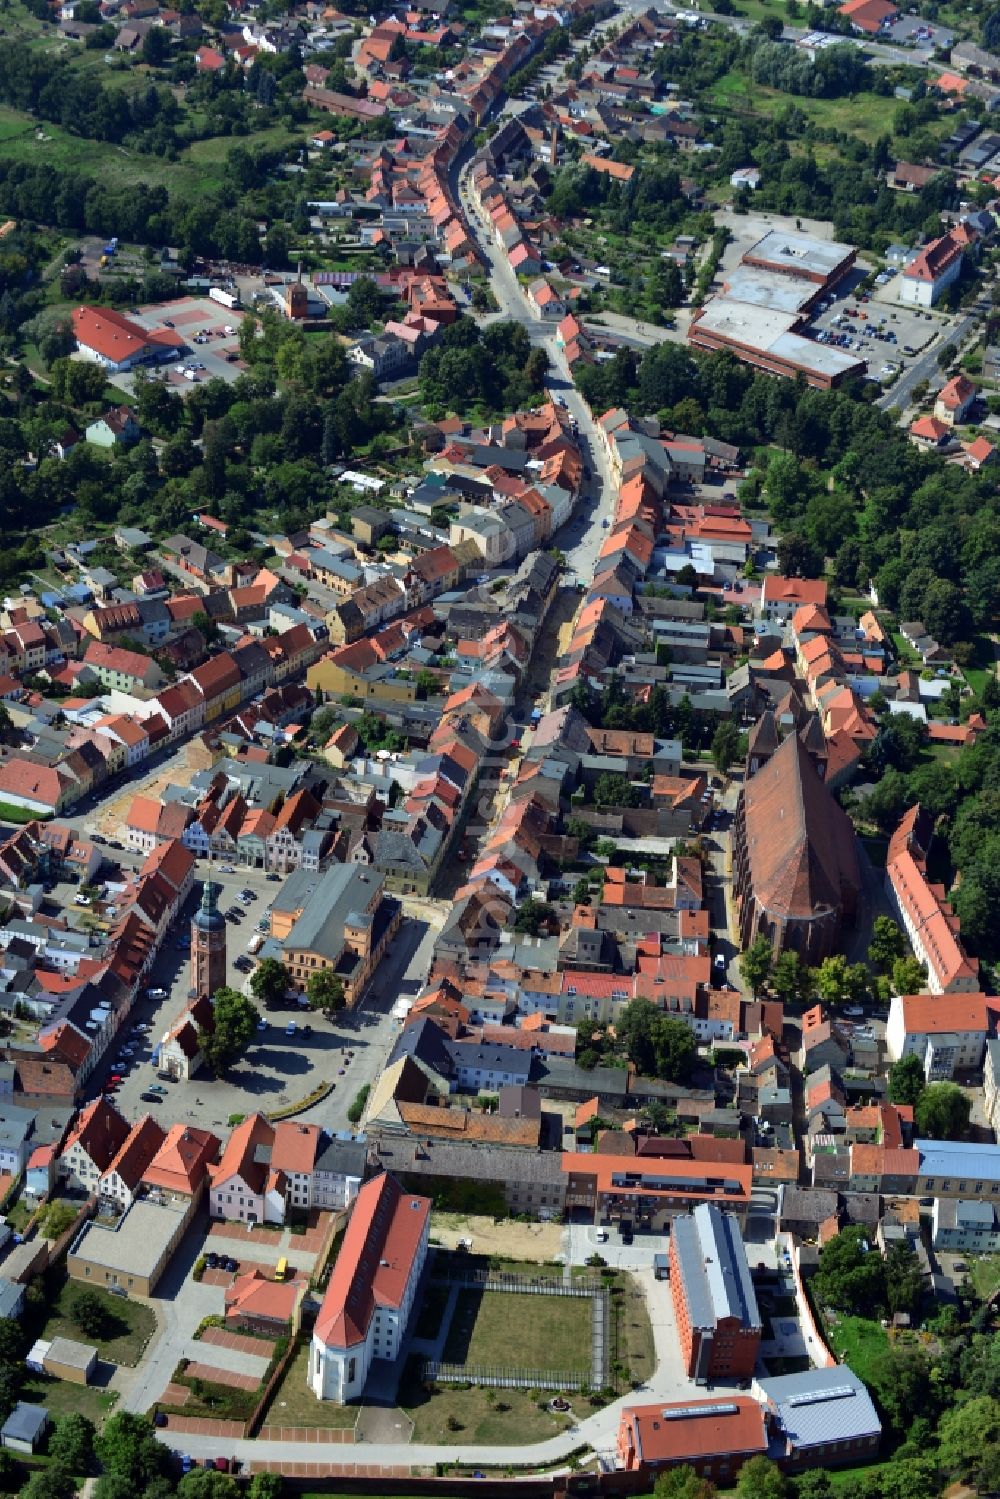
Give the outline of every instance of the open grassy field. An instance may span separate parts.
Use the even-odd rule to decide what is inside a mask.
[[[211,137],[188,146],[175,162],[131,151],[124,146],[81,138],[49,122],[39,121],[6,106],[0,106],[0,143],[6,160],[34,165],[49,165],[119,185],[138,183],[166,186],[179,196],[195,199],[220,185],[226,157],[237,140],[232,137]],[[255,134],[246,142],[269,149],[286,145],[299,137],[281,124]]]
[[[770,117],[791,105],[799,109],[816,125],[856,135],[870,142],[892,132],[892,121],[900,102],[893,97],[867,93],[835,99],[810,98],[791,94],[749,83],[743,72],[730,71],[717,80],[709,92],[709,101],[717,108]]]
[[[266,1424],[309,1428],[342,1429],[355,1427],[360,1410],[357,1405],[339,1406],[329,1401],[318,1400],[307,1385],[307,1377],[310,1346],[307,1340],[301,1346],[289,1365],[284,1378],[278,1386],[265,1417]]]
[[[444,1361],[477,1367],[490,1367],[585,1372],[591,1368],[592,1298],[540,1296],[488,1291],[465,1290],[459,1293],[444,1350]]]
[[[835,1326],[828,1323],[829,1342],[832,1351],[864,1380],[872,1362],[888,1349],[888,1340],[886,1332],[878,1322],[852,1316],[839,1316]]]
[[[47,1340],[60,1336],[97,1344],[101,1360],[132,1366],[137,1364],[155,1329],[155,1316],[149,1307],[111,1294],[96,1286],[86,1286],[67,1278],[59,1288],[51,1305],[51,1312],[40,1335]],[[92,1339],[83,1334],[70,1314],[73,1298],[84,1290],[98,1298],[105,1310],[107,1318],[107,1335],[99,1339]]]

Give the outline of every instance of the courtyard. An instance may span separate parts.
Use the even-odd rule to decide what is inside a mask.
[[[459,1291],[444,1347],[444,1362],[479,1369],[500,1367],[526,1371],[590,1374],[592,1359],[592,1297],[549,1296],[467,1289]]]

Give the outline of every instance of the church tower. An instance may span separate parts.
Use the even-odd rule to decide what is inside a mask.
[[[201,905],[191,922],[191,959],[190,982],[192,995],[198,997],[211,997],[226,984],[227,971],[226,950],[226,925],[224,916],[218,910],[217,904],[222,888],[218,883],[209,880],[204,882]]]

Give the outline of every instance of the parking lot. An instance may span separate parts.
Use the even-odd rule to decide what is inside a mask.
[[[886,378],[919,357],[940,334],[940,315],[897,305],[894,276],[891,282],[880,287],[867,301],[856,299],[853,293],[831,294],[820,307],[810,326],[812,336],[823,335],[821,341],[855,352],[868,362],[869,374],[875,378]]]
[[[146,375],[153,374],[182,396],[200,383],[213,378],[221,378],[231,383],[247,368],[239,357],[239,330],[244,313],[224,306],[207,297],[183,297],[173,302],[142,307],[129,315],[132,320],[149,331],[167,328],[179,335],[178,358],[170,363],[152,367],[144,366]],[[131,394],[135,381],[135,371],[110,376],[113,382]],[[193,379],[181,372],[186,369],[193,372]]]

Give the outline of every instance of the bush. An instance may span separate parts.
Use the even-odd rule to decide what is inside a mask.
[[[370,1085],[366,1084],[358,1092],[347,1113],[348,1120],[353,1124],[358,1124],[363,1114],[370,1091]]]
[[[203,1255],[198,1257],[192,1269],[192,1279],[198,1282],[202,1280],[207,1265],[206,1256]]]

